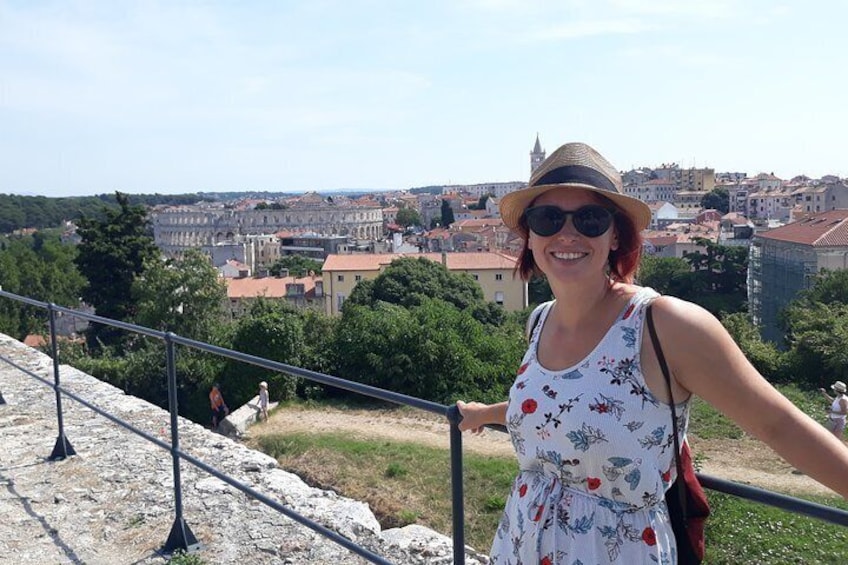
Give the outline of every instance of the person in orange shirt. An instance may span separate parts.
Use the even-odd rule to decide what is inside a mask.
[[[213,386],[209,394],[209,398],[212,412],[212,429],[217,430],[219,423],[229,414],[229,410],[220,391],[220,386],[217,382]]]

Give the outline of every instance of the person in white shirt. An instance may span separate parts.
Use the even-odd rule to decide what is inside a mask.
[[[830,396],[824,388],[819,389],[822,393],[831,403],[828,413],[828,419],[825,426],[837,437],[841,439],[846,425],[846,416],[848,416],[848,397],[846,393],[847,388],[845,383],[841,381],[837,381],[831,385],[831,389],[836,393],[836,396]]]

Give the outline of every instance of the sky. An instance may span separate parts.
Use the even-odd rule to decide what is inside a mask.
[[[584,141],[594,146],[621,170],[668,163],[746,173],[772,172],[785,180],[799,174],[848,176],[845,136],[848,131],[848,33],[848,3],[782,0],[306,0],[252,1],[0,0],[0,193],[78,196],[115,192],[176,194],[190,192],[397,189],[434,185],[528,180],[529,156],[537,135],[548,154],[567,141]]]

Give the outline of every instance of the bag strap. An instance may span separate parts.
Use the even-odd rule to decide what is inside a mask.
[[[525,330],[526,338],[529,341],[539,322],[544,311],[549,304],[550,303],[543,303],[534,308],[528,319]]]
[[[683,471],[680,456],[680,445],[678,433],[677,416],[676,409],[671,386],[669,369],[656,332],[653,320],[652,309],[653,302],[646,307],[646,321],[653,346],[665,380],[669,397],[669,405],[671,410],[672,420],[673,439],[675,451],[675,460],[678,480],[683,480]],[[678,488],[678,492],[685,526],[688,518],[687,514],[685,488]]]

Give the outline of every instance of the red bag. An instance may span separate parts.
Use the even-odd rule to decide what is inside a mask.
[[[705,526],[706,520],[710,514],[710,508],[704,491],[696,476],[688,443],[684,442],[678,458],[678,477],[666,492],[665,498],[673,531],[676,539],[679,565],[698,564],[704,559],[705,547]]]
[[[646,310],[646,320],[652,343],[666,383],[672,419],[673,444],[676,452],[675,458],[677,477],[665,494],[665,499],[676,542],[678,554],[677,559],[678,565],[696,565],[702,563],[705,552],[705,522],[710,513],[709,505],[705,494],[696,476],[688,443],[684,441],[681,449],[678,437],[677,415],[670,380],[669,370],[654,326],[650,303]]]

